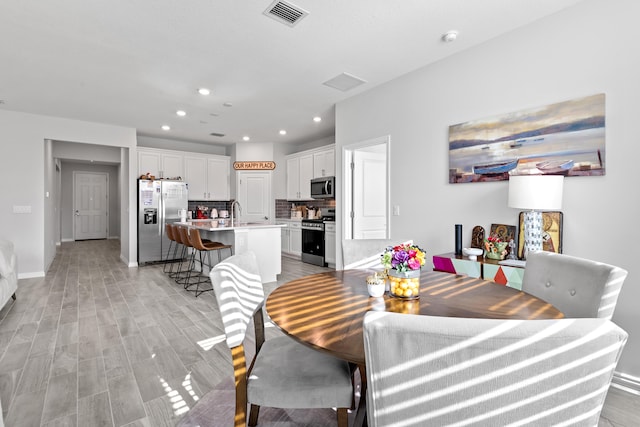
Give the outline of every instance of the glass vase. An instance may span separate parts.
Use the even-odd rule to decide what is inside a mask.
[[[410,270],[402,272],[392,269],[388,270],[388,277],[390,285],[389,294],[395,297],[406,299],[415,299],[419,298],[420,282],[420,270]]]

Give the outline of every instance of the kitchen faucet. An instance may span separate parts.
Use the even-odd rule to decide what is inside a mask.
[[[236,200],[235,199],[232,203],[231,208],[231,227],[235,226],[234,225],[235,209],[234,209],[237,205],[238,211],[238,212],[240,215],[242,211],[240,203]]]

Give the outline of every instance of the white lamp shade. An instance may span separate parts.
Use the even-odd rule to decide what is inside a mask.
[[[543,211],[544,210],[559,210],[562,208],[563,182],[564,176],[558,175],[514,175],[509,177],[509,185],[508,206],[512,208]]]

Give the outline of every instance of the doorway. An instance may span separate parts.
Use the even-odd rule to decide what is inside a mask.
[[[344,239],[387,239],[390,235],[389,167],[390,137],[385,136],[350,145],[344,147],[345,170],[343,175],[345,180]]]
[[[109,204],[108,179],[108,174],[104,173],[80,172],[73,172],[74,181],[74,240],[105,239],[108,237],[108,208]]]
[[[240,220],[246,222],[263,222],[268,220],[273,217],[271,210],[271,177],[272,173],[269,171],[239,171],[237,174],[237,199],[241,207],[241,212],[238,212]]]

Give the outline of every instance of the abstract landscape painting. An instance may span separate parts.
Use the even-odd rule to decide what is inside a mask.
[[[544,174],[560,174],[566,176],[600,176],[605,174],[605,93],[586,97],[494,117],[457,124],[449,127],[449,183],[458,183],[508,180],[509,175]]]

